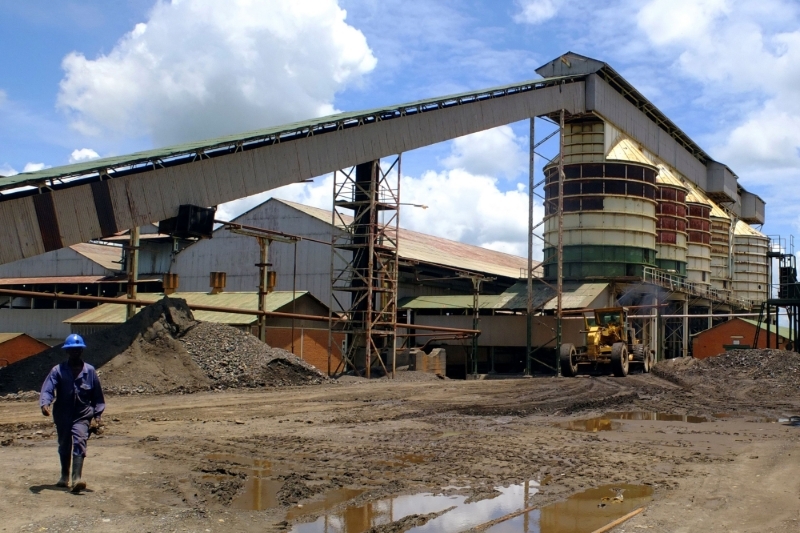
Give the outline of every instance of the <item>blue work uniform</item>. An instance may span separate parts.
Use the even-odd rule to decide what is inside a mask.
[[[59,455],[63,457],[76,456],[85,457],[91,419],[100,416],[105,408],[104,395],[95,368],[88,363],[84,363],[83,368],[75,378],[68,362],[63,362],[52,369],[43,384],[40,397],[40,406],[48,406],[55,400],[52,413],[58,436]]]

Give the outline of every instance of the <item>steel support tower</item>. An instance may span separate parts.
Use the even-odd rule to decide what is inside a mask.
[[[342,362],[335,370],[329,363],[329,373],[352,370],[370,377],[373,367],[377,367],[387,374],[393,374],[395,358],[398,278],[398,233],[400,197],[400,154],[387,166],[378,160],[360,164],[347,171],[334,172],[332,257],[331,262],[331,317],[329,341],[329,355],[334,349],[332,338],[335,331],[345,333],[345,346],[341,348]]]

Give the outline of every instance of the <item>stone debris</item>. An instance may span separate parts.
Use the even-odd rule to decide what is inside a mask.
[[[270,347],[251,335],[223,324],[197,322],[184,300],[166,298],[144,308],[128,322],[85,336],[87,346],[83,359],[96,367],[105,391],[112,394],[156,394],[163,393],[182,394],[203,390],[245,387],[288,386],[318,384],[328,380],[326,375],[286,350]],[[0,369],[0,400],[18,401],[38,398],[38,391],[51,368],[67,358],[60,345]]]

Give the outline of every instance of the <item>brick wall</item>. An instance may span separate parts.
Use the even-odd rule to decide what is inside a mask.
[[[700,359],[715,356],[725,352],[724,346],[737,344],[751,346],[755,335],[756,326],[737,318],[735,318],[696,335],[693,341],[693,357]],[[765,330],[761,330],[757,348],[766,348],[767,335]],[[786,340],[782,337],[778,337],[778,344],[781,349],[785,346]],[[773,328],[772,335],[772,347],[775,348],[775,332]]]
[[[322,371],[328,373],[328,329],[294,328],[294,350],[292,350],[292,328],[274,328],[268,327],[266,333],[266,341],[270,346],[284,349],[291,352]],[[341,362],[341,356],[338,349],[334,348],[331,360],[331,370],[335,371]],[[335,346],[341,347],[345,335],[341,333],[334,333],[333,341]]]

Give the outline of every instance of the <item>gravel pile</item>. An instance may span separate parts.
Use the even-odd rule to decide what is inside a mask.
[[[276,386],[318,384],[328,380],[326,375],[286,350],[269,347],[252,335],[226,325],[210,323],[199,323],[188,331],[180,340],[194,361],[205,373],[215,387],[222,388]]]
[[[691,381],[698,380],[711,384],[718,382],[723,384],[733,380],[748,380],[767,381],[777,386],[797,389],[800,385],[800,354],[776,349],[751,349],[749,350],[733,350],[717,356],[700,360],[689,358],[681,358],[664,361],[656,366],[654,371],[663,377]]]
[[[184,300],[166,298],[144,308],[132,319],[122,324],[85,336],[87,347],[83,354],[84,360],[97,368],[104,390],[113,394],[154,394],[167,393],[180,394],[217,388],[300,385],[320,383],[327,380],[327,376],[287,351],[269,347],[253,336],[226,325],[197,322]],[[60,345],[0,369],[0,399],[11,401],[33,399],[52,367],[66,360],[66,354]]]

